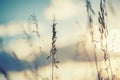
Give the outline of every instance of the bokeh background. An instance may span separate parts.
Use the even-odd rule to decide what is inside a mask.
[[[2,74],[2,70],[4,70],[7,74],[10,80],[51,80],[51,59],[45,59],[49,56],[51,48],[52,38],[52,25],[54,16],[55,14],[56,21],[57,23],[56,28],[57,34],[56,49],[57,47],[56,59],[60,61],[58,65],[59,69],[55,69],[55,74],[54,79],[57,80],[95,80],[97,79],[96,74],[96,70],[95,66],[94,57],[91,51],[91,48],[90,35],[87,29],[88,25],[88,20],[86,8],[86,4],[85,0],[0,0],[0,80],[6,80],[4,75]],[[117,78],[120,78],[120,68],[119,70],[120,62],[120,58],[119,60],[120,52],[120,22],[119,24],[120,18],[120,9],[119,11],[120,5],[120,1],[118,0],[111,0],[107,1],[107,10],[108,14],[107,19],[107,23],[109,34],[107,39],[109,52],[111,56],[111,62],[113,71]],[[96,27],[98,27],[98,16],[99,4],[100,0],[90,0],[92,5],[92,7],[95,12],[95,14],[93,18],[93,24],[96,32],[96,36],[99,36],[97,35],[98,33]],[[101,64],[103,55],[101,54],[99,42],[97,44],[96,42],[97,48],[99,66],[99,70],[100,69],[105,66]],[[40,36],[39,36],[34,32],[38,32]],[[103,75],[106,76],[106,72],[105,74],[103,70]],[[35,27],[37,23],[38,27]]]

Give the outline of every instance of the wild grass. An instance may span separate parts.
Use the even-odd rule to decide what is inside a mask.
[[[94,35],[93,22],[94,22],[92,18],[95,14],[94,10],[92,8],[91,2],[88,0],[86,0],[86,4],[88,17],[88,24],[89,22],[88,27],[89,28],[92,40],[92,46],[95,60],[97,72],[98,78],[98,80],[103,80],[105,79],[110,80],[114,80],[113,78],[113,74],[111,62],[110,55],[108,51],[108,46],[107,39],[108,35],[107,22],[107,11],[106,4],[106,0],[100,0],[100,3],[98,12],[98,16],[99,28],[100,36],[101,50],[103,54],[104,61],[105,63],[103,64],[107,66],[106,67],[104,70],[107,72],[107,76],[109,77],[105,78],[102,76],[101,77],[100,71],[101,73],[101,69],[99,69],[98,64],[96,49],[95,50],[96,46],[95,48],[96,45],[94,41],[95,41]],[[105,45],[104,43],[105,41]]]
[[[86,0],[87,13],[88,17],[88,29],[90,30],[91,38],[92,42],[91,40],[92,44],[92,49],[94,50],[92,50],[94,54],[95,61],[97,72],[98,77],[97,75],[98,79],[99,80],[100,80],[99,72],[98,68],[98,64],[97,55],[95,54],[97,54],[95,49],[95,45],[96,45],[94,41],[95,40],[94,37],[93,25],[93,21],[92,16],[96,14],[95,13],[93,9],[92,8],[91,2],[88,0]]]
[[[98,21],[100,25],[99,26],[100,37],[101,45],[101,49],[104,56],[103,55],[106,67],[106,69],[105,69],[108,74],[108,80],[113,80],[113,73],[111,64],[110,55],[108,51],[108,46],[107,39],[108,35],[107,22],[107,11],[106,4],[106,0],[100,0],[100,8],[99,6],[100,9],[98,13],[99,13]],[[102,78],[104,77],[100,76],[102,80]],[[105,45],[104,43],[105,40]]]
[[[10,80],[7,72],[1,65],[0,68],[0,73],[2,73],[7,80]]]
[[[58,68],[57,64],[60,62],[56,60],[55,55],[57,51],[56,44],[56,38],[57,40],[56,32],[56,28],[57,22],[56,24],[55,15],[54,17],[52,27],[52,50],[51,48],[50,54],[47,58],[47,59],[51,57],[52,59],[52,80],[54,80],[54,65],[57,69]]]
[[[38,20],[35,14],[36,13],[34,13],[30,15],[29,22],[31,22],[27,24],[32,24],[30,23],[34,24],[35,30],[31,30],[31,27],[32,26],[28,25],[29,32],[26,31],[23,26],[21,26],[22,30],[23,33],[27,42],[27,43],[30,47],[32,52],[30,53],[31,54],[26,57],[29,57],[31,55],[34,55],[35,58],[37,56],[36,53],[34,53],[33,49],[32,51],[33,46],[32,41],[32,35],[31,34],[35,33],[35,36],[37,36],[37,38],[39,41],[39,53],[41,53],[41,49],[40,38],[40,34],[39,29]],[[36,78],[39,76],[38,71],[38,66],[36,66],[36,63],[33,63],[34,68],[35,69],[31,70],[31,72],[33,75],[35,80],[39,80]],[[26,71],[24,71],[24,75],[25,75],[28,80],[29,78],[29,76]],[[37,63],[38,63],[38,62],[37,61]]]
[[[109,30],[108,32],[107,19],[107,15],[106,0],[100,0],[98,14],[98,21],[99,27],[98,25],[100,36],[100,42],[101,52],[102,50],[101,54],[104,60],[103,59],[104,63],[104,65],[107,67],[99,69],[99,65],[98,58],[97,54],[98,54],[96,50],[96,41],[94,35],[95,35],[94,31],[94,27],[93,22],[94,24],[93,18],[94,14],[95,16],[97,12],[94,12],[93,8],[92,7],[91,1],[90,0],[86,0],[86,6],[88,22],[88,27],[87,27],[89,31],[91,38],[92,39],[90,39],[92,44],[92,48],[89,49],[93,49],[90,51],[93,52],[95,64],[97,76],[97,80],[117,80],[116,76],[113,73],[111,62],[110,54],[108,50],[108,45],[107,41],[109,33],[108,35]],[[57,23],[55,17],[55,15],[53,20],[52,27],[52,44],[51,42],[52,47],[50,51],[50,55],[46,58],[48,59],[50,58],[52,59],[51,64],[52,64],[52,68],[51,72],[52,72],[51,80],[55,80],[59,79],[55,76],[55,67],[58,68],[58,64],[59,62],[57,59],[56,61],[57,47],[56,48],[57,34],[56,27]],[[90,53],[86,48],[87,44],[86,43],[87,41],[86,36],[83,35],[81,38],[81,41],[77,41],[76,48],[76,57],[80,56],[79,53],[79,47],[81,44],[83,51],[84,55],[87,56],[89,62],[92,62],[90,55]],[[40,38],[41,36],[39,30],[38,20],[34,12],[32,15],[30,15],[33,25],[34,24],[36,29],[32,31],[37,37],[38,40],[39,38],[39,51],[40,49],[39,53],[41,53]],[[23,26],[21,26],[22,30],[23,33],[27,41],[27,42],[32,49],[32,44],[30,40],[31,40],[31,35],[28,34],[30,33],[27,33]],[[38,80],[38,76],[40,76],[38,72],[38,68],[40,68],[34,64],[33,63],[34,68],[35,69],[31,70],[31,74],[32,72],[34,76],[34,80]],[[7,73],[0,65],[0,72],[4,75],[7,80],[9,80],[9,78]],[[26,78],[26,79],[30,80],[31,79],[25,70],[24,72],[23,72]],[[19,62],[19,59],[15,53],[13,51],[13,55]],[[107,77],[101,76],[103,75],[102,71],[106,71],[104,72],[107,73]],[[43,78],[43,80],[49,80],[49,78],[45,77],[47,78]],[[33,55],[36,56],[35,53],[32,52]],[[28,27],[30,27],[29,25]],[[20,65],[22,65],[21,63]]]

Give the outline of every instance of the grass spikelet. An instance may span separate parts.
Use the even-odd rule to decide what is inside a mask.
[[[100,80],[100,78],[98,68],[98,64],[96,52],[95,47],[96,46],[94,42],[94,36],[93,25],[93,21],[92,16],[96,14],[95,13],[93,9],[92,8],[91,2],[88,0],[86,0],[87,13],[88,17],[88,24],[89,22],[88,27],[90,31],[92,42],[92,47],[94,55],[96,68],[97,70],[97,74],[98,80]]]
[[[108,74],[108,80],[112,80],[113,78],[112,79],[113,74],[111,64],[109,51],[108,53],[108,46],[107,39],[108,35],[107,22],[107,13],[106,4],[106,0],[100,0],[100,9],[98,13],[99,17],[98,16],[98,21],[100,25],[99,26],[100,37],[101,45],[101,50],[104,56],[103,55],[106,67],[106,71]],[[105,40],[105,44],[103,43]]]
[[[50,50],[50,54],[47,58],[48,60],[51,56],[52,60],[52,80],[54,80],[54,65],[57,69],[59,67],[56,65],[60,62],[56,60],[55,55],[57,51],[56,44],[56,38],[57,40],[56,33],[56,28],[57,22],[56,24],[55,16],[53,21],[52,28],[52,49]]]

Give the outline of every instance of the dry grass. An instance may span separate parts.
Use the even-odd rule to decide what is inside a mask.
[[[52,80],[54,80],[54,65],[57,69],[58,68],[57,64],[60,62],[56,60],[55,56],[57,51],[56,44],[56,37],[57,39],[56,32],[56,28],[57,22],[56,24],[55,15],[54,18],[52,28],[52,48],[50,52],[50,56],[47,57],[47,59],[51,57],[52,57]]]
[[[113,80],[113,73],[110,59],[110,55],[108,51],[108,46],[107,39],[108,35],[107,22],[107,13],[106,4],[106,0],[100,0],[100,7],[98,20],[100,25],[99,27],[99,31],[101,35],[100,37],[101,45],[101,49],[104,56],[103,55],[106,67],[106,69],[105,69],[108,75],[107,79],[109,80]],[[104,77],[100,76],[102,80],[102,78]],[[102,42],[105,41],[105,44]]]
[[[98,79],[99,80],[100,80],[98,68],[98,64],[96,52],[95,45],[96,45],[94,41],[95,40],[94,37],[93,25],[93,21],[92,16],[96,14],[95,13],[93,9],[92,8],[91,2],[88,0],[86,0],[86,3],[87,7],[86,5],[87,9],[88,19],[89,25],[88,23],[88,28],[90,31],[91,36],[92,48],[90,49],[94,49],[92,51],[94,54],[95,61],[98,77],[97,75]]]
[[[99,40],[101,45],[100,46],[101,50],[100,48],[99,54],[98,51],[96,49],[96,44],[97,42],[94,36],[95,34],[94,27],[93,22],[94,24],[93,17],[97,12],[94,12],[92,5],[90,0],[86,0],[86,5],[88,21],[88,24],[87,31],[88,29],[91,37],[89,38],[85,38],[87,37],[84,35],[82,35],[81,39],[77,42],[76,47],[76,53],[75,60],[77,56],[78,59],[80,55],[79,49],[81,45],[82,46],[83,52],[81,51],[86,57],[88,59],[88,63],[87,61],[82,63],[82,62],[78,64],[77,62],[72,62],[66,65],[66,63],[62,63],[63,69],[64,70],[60,73],[54,70],[57,68],[58,70],[58,65],[56,65],[60,62],[56,60],[57,51],[56,44],[57,37],[56,32],[57,34],[56,27],[57,23],[55,17],[54,18],[52,25],[52,44],[51,42],[52,47],[50,51],[50,55],[46,58],[48,59],[50,58],[53,60],[51,61],[52,67],[52,71],[48,70],[49,71],[53,73],[50,76],[50,77],[44,77],[42,76],[44,75],[39,72],[40,70],[38,65],[37,67],[34,63],[33,66],[35,67],[31,70],[27,71],[23,71],[23,73],[26,79],[30,80],[34,79],[35,80],[40,80],[38,79],[45,80],[50,80],[49,78],[51,77],[51,80],[56,80],[60,80],[61,77],[61,80],[68,79],[68,80],[71,79],[65,76],[65,75],[69,73],[73,78],[73,79],[77,79],[79,73],[82,75],[81,71],[83,70],[84,74],[85,77],[79,78],[82,79],[87,80],[86,75],[84,66],[88,66],[86,68],[92,71],[88,72],[91,76],[93,70],[93,72],[96,77],[92,77],[92,79],[89,75],[90,79],[96,80],[94,79],[101,80],[120,80],[120,79],[116,77],[117,76],[113,74],[114,68],[112,68],[110,53],[109,53],[107,40],[109,35],[108,32],[107,19],[107,15],[106,0],[100,0],[99,8],[98,13],[98,21],[99,27],[98,25],[98,30],[100,34],[100,40]],[[40,38],[41,34],[40,36],[38,21],[36,15],[33,13],[31,16],[32,23],[35,25],[36,29],[36,30],[31,31],[36,34],[37,38],[38,40],[39,38],[39,53],[41,53]],[[28,44],[32,49],[32,47],[31,38],[29,34],[29,32],[28,34],[22,25],[21,27],[22,29]],[[2,73],[5,77],[8,80],[9,80],[9,78],[7,73],[0,65],[0,73]],[[90,49],[92,50],[88,50],[87,51],[86,46],[88,46],[87,41],[88,40],[86,39],[90,40],[91,44]],[[19,61],[20,61],[17,55],[13,52],[14,57]],[[102,60],[98,60],[98,54],[102,56]],[[105,67],[104,68],[99,65],[103,60],[103,65],[105,65]],[[74,74],[76,75],[72,76],[72,72],[74,72],[73,68],[75,68],[76,73]],[[33,52],[30,52],[34,55],[35,58],[36,56],[37,55]],[[66,70],[68,70],[66,74],[63,72]],[[43,72],[41,68],[42,73],[44,73],[45,72],[43,68]],[[92,59],[93,57],[90,56],[94,56],[94,62]],[[76,63],[78,67],[74,66]],[[93,66],[94,66],[94,69],[90,68]],[[95,66],[93,65],[95,62]],[[91,66],[88,64],[92,64]],[[46,68],[49,69],[49,68],[50,67]],[[79,68],[83,67],[82,68],[82,69]],[[32,76],[32,77],[30,76],[31,74]],[[21,63],[20,65],[22,65]],[[85,65],[83,66],[81,65]],[[77,74],[77,78],[76,76]],[[42,75],[39,75],[40,74]]]

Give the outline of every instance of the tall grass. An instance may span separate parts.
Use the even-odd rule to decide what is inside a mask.
[[[88,24],[89,22],[88,27],[90,31],[91,37],[92,42],[91,40],[92,44],[92,49],[94,50],[92,50],[94,54],[95,61],[97,72],[98,77],[97,75],[98,79],[99,80],[100,80],[99,72],[98,67],[98,62],[95,48],[94,37],[94,33],[93,29],[94,31],[93,26],[93,21],[92,16],[96,14],[95,13],[93,9],[92,8],[91,2],[88,0],[86,0],[86,5],[88,18]]]
[[[1,65],[0,67],[0,73],[2,73],[6,79],[6,80],[10,80],[7,72]]]
[[[37,38],[39,41],[38,45],[39,43],[39,53],[41,53],[41,49],[40,40],[40,34],[39,29],[38,20],[35,14],[36,13],[34,13],[30,15],[29,20],[30,23],[28,23],[28,28],[26,29],[30,29],[28,31],[30,32],[27,32],[23,26],[21,26],[22,30],[23,33],[27,42],[31,49],[31,51],[30,55],[27,56],[27,57],[31,55],[31,54],[34,55],[35,58],[37,56],[36,53],[34,53],[32,49],[33,47],[33,45],[31,41],[32,39],[32,33],[35,33],[35,36],[37,36]],[[34,68],[35,69],[31,70],[32,75],[33,74],[35,80],[39,80],[36,78],[40,75],[38,73],[38,69],[39,67],[35,64],[37,63],[33,63],[33,66]],[[35,29],[34,27],[35,30],[31,30],[31,25],[30,27],[31,21],[33,25],[34,24]],[[24,71],[24,74],[27,79],[29,79],[29,74],[28,76],[27,72]]]
[[[102,51],[105,64],[103,65],[106,65],[106,69],[105,69],[107,73],[108,77],[107,79],[109,80],[113,80],[113,73],[111,64],[110,55],[108,51],[108,46],[107,39],[108,35],[107,22],[107,11],[106,4],[106,0],[100,0],[100,4],[98,13],[98,17],[99,27],[100,37],[101,49]],[[97,55],[95,47],[96,46],[94,42],[95,38],[94,40],[94,32],[93,25],[93,21],[92,17],[93,17],[95,13],[93,9],[92,10],[92,6],[90,0],[86,0],[87,13],[88,15],[89,28],[92,40],[92,44],[94,56],[96,65],[97,72],[98,78],[98,80],[101,80],[105,78],[100,75],[101,69],[99,71],[97,57],[96,53]]]
[[[56,24],[57,26],[56,20],[54,15],[54,17],[52,27],[52,44],[51,42],[52,46],[52,47],[50,51],[50,54],[47,58],[47,59],[51,57],[52,59],[52,80],[54,80],[54,65],[57,69],[58,68],[57,63],[58,63],[60,62],[56,60],[55,55],[57,51],[56,44],[56,38],[57,40],[56,31]]]
[[[97,76],[97,80],[113,80],[115,79],[115,75],[113,75],[112,67],[111,62],[110,55],[108,51],[108,45],[107,40],[108,36],[107,19],[107,15],[106,0],[100,0],[98,15],[99,30],[100,36],[100,41],[102,54],[100,55],[103,55],[104,63],[105,61],[104,65],[106,65],[106,68],[104,69],[107,73],[107,78],[104,78],[101,74],[101,69],[99,69],[98,63],[98,59],[97,54],[95,41],[94,34],[93,17],[95,14],[94,9],[93,11],[92,5],[90,0],[86,0],[86,6],[88,21],[88,27],[91,38],[92,48],[91,48],[94,55],[95,64],[96,68]],[[52,44],[51,42],[52,47],[50,51],[50,55],[46,58],[48,59],[50,58],[53,60],[51,61],[52,67],[52,74],[51,79],[54,80],[55,76],[54,77],[55,73],[54,73],[55,67],[58,68],[58,65],[56,65],[60,62],[58,60],[57,62],[55,55],[56,57],[57,52],[56,43],[57,39],[57,35],[55,34],[57,34],[56,27],[57,23],[55,17],[55,15],[53,20],[52,27]],[[31,31],[34,33],[35,33],[39,40],[39,48],[41,52],[40,39],[40,34],[39,30],[38,21],[35,14],[34,13],[31,15],[31,19],[33,23],[35,26],[36,30]],[[32,43],[30,42],[31,38],[29,34],[29,32],[28,34],[22,25],[21,27],[23,30],[23,32],[31,48],[32,48]],[[88,59],[89,57],[89,61],[92,61],[86,49],[86,45],[85,42],[88,42],[83,39],[81,42],[82,43],[82,47],[84,50],[84,54],[85,52]],[[37,80],[37,75],[39,76],[37,72],[38,68],[39,67],[34,64],[34,70],[31,70],[31,71],[34,75],[35,80]],[[7,73],[0,65],[0,72],[4,75],[7,80],[9,80],[9,78]],[[77,57],[79,53],[79,49],[80,41],[78,41],[76,45],[76,57]],[[30,76],[24,71],[24,74],[28,80],[29,79],[32,79],[28,77]],[[13,52],[14,57],[20,62],[20,61],[16,54]],[[48,78],[47,78],[43,80],[48,80]],[[82,37],[85,38],[85,36]],[[34,55],[36,56],[35,53]]]
[[[106,4],[106,0],[100,0],[100,8],[99,6],[100,9],[98,13],[99,13],[98,22],[99,20],[99,30],[100,34],[101,48],[102,52],[104,56],[103,55],[106,67],[106,69],[105,69],[108,74],[108,80],[113,80],[113,76],[112,78],[113,74],[112,67],[111,66],[110,55],[108,51],[108,46],[107,39],[108,35],[107,22],[107,11]],[[104,43],[105,41],[105,45]]]
[[[39,49],[41,53],[41,51],[40,38],[40,34],[39,29],[38,20],[34,12],[32,15],[30,15],[32,22],[35,26],[36,30],[33,30],[33,34],[34,32],[38,38],[39,42]]]

